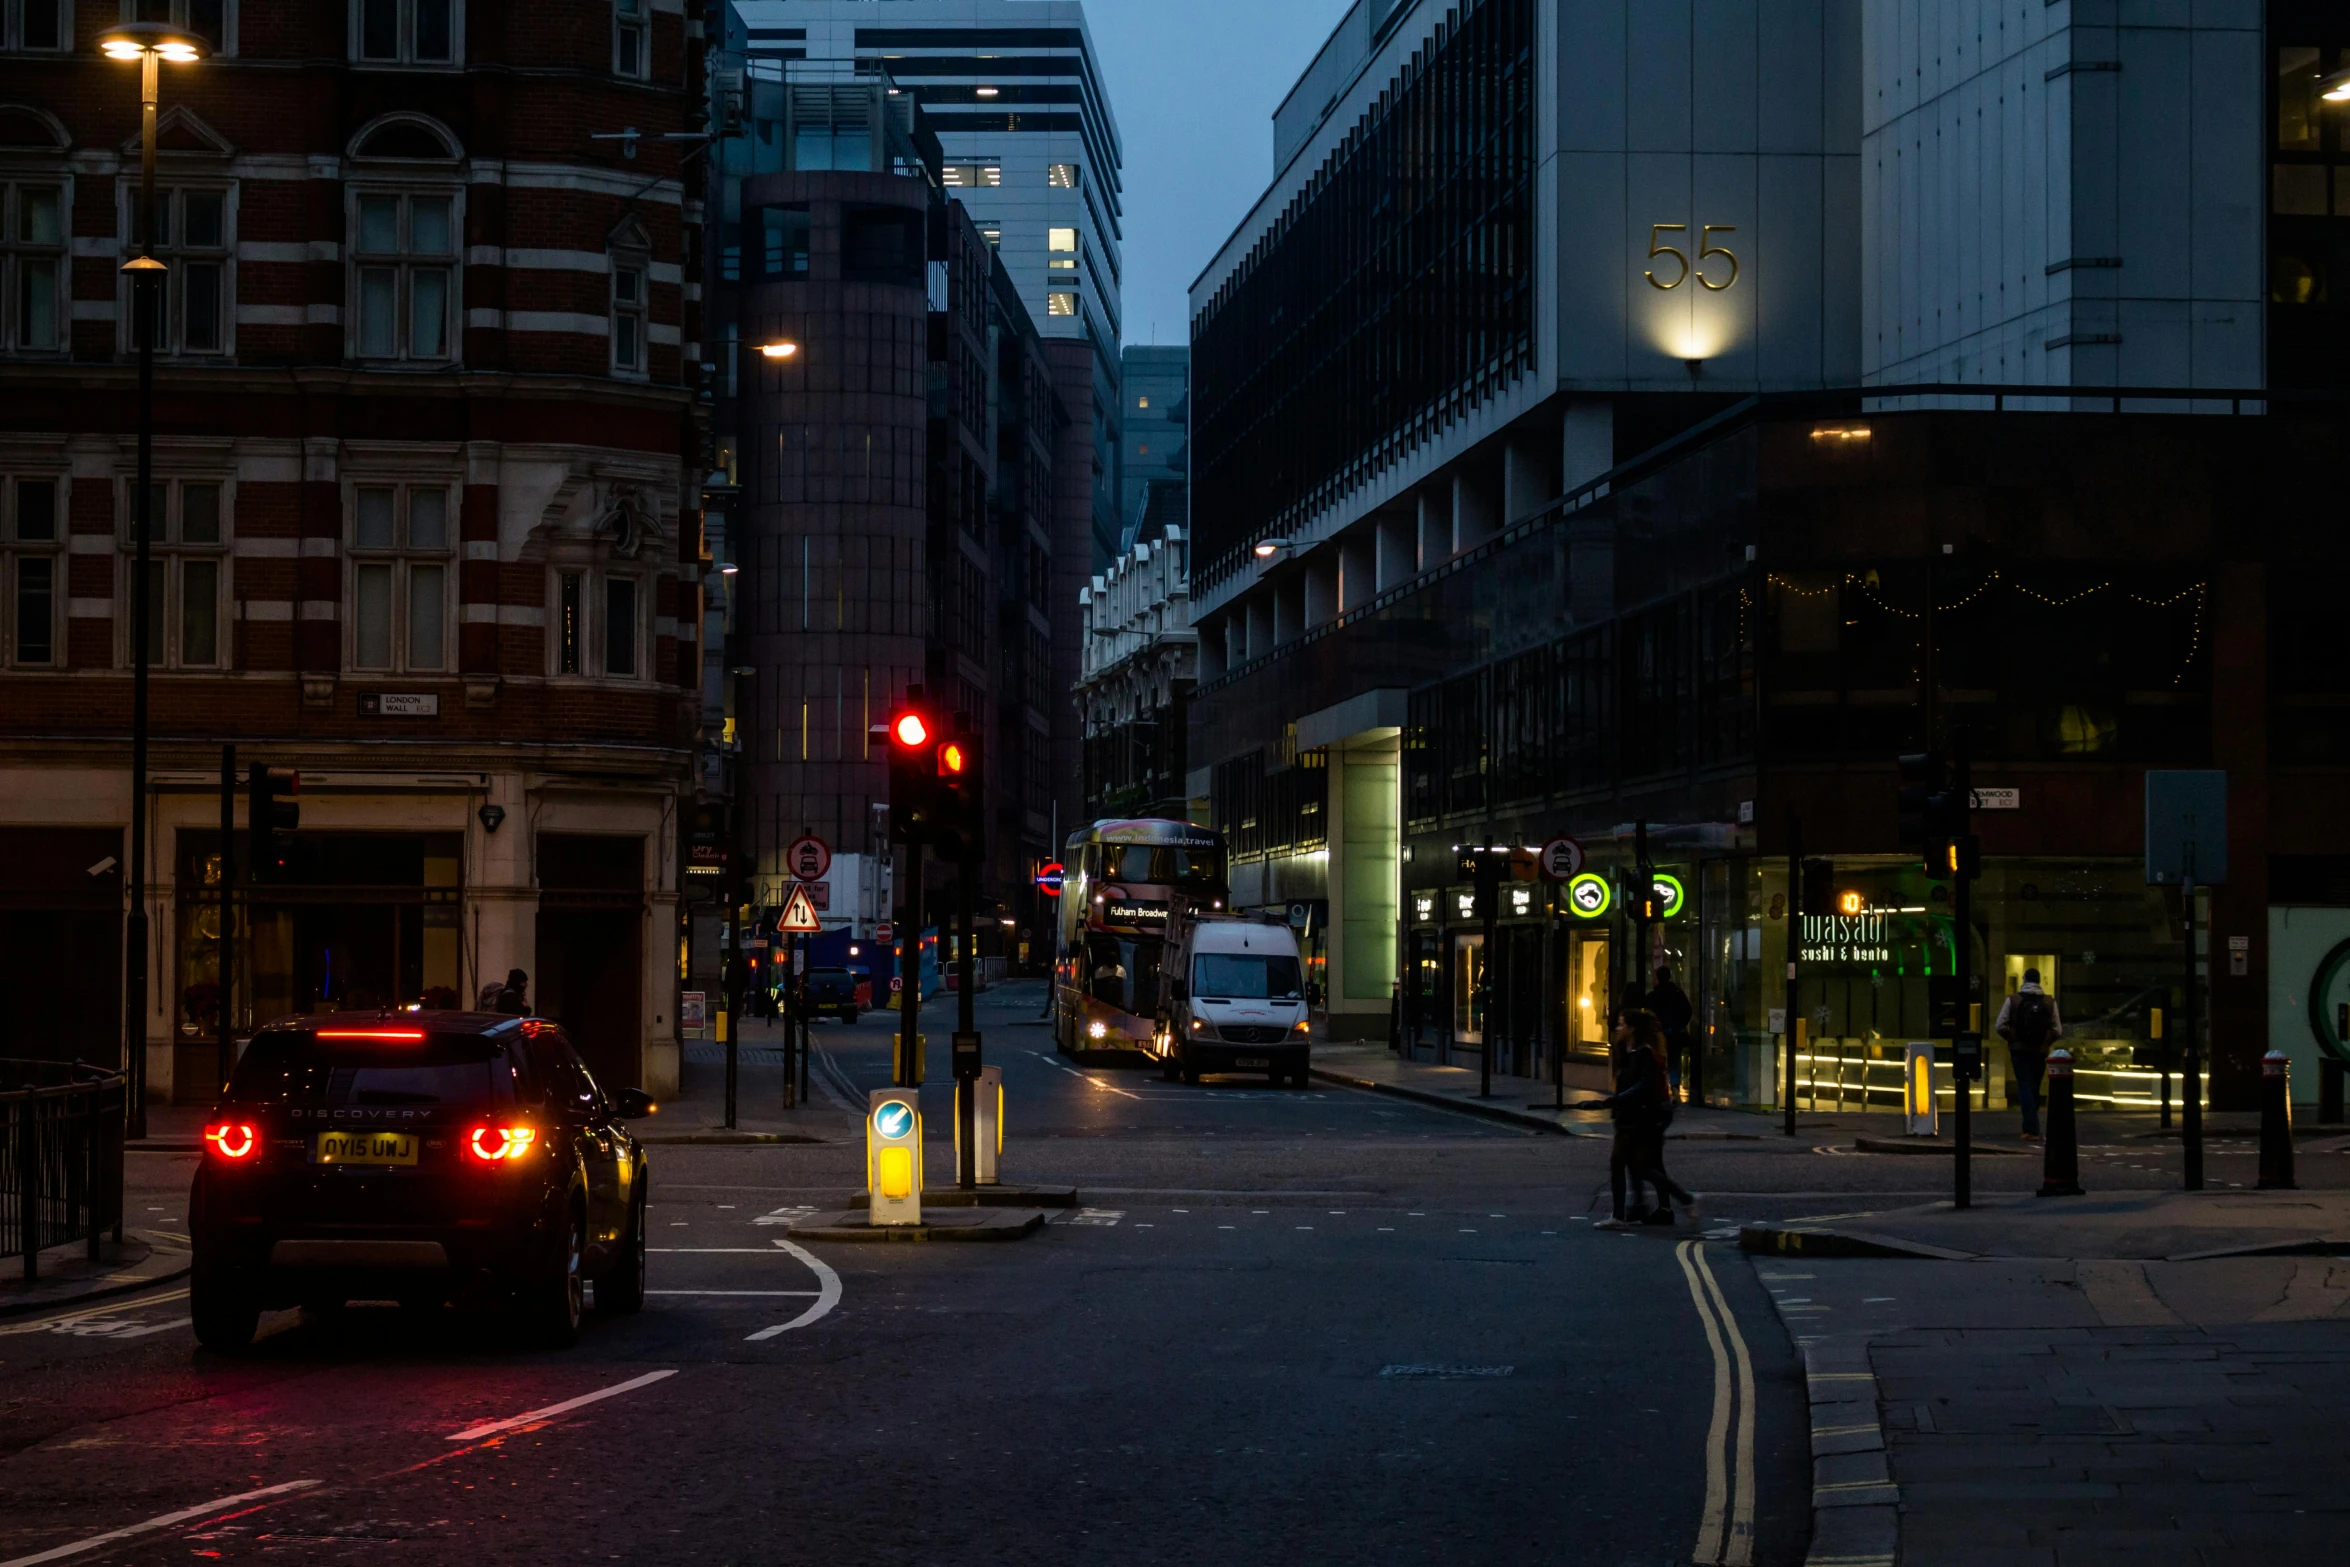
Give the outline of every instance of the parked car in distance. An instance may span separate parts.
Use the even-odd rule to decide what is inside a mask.
[[[807,974],[807,1002],[811,1016],[836,1016],[846,1023],[855,1023],[861,1007],[870,1003],[861,999],[859,978],[853,971],[845,968],[811,968]]]

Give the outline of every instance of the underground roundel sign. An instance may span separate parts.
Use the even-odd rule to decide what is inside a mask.
[[[899,1139],[909,1134],[913,1124],[913,1110],[901,1100],[891,1100],[883,1104],[874,1114],[874,1124],[877,1134],[886,1139]]]
[[[1588,919],[1600,918],[1608,912],[1613,900],[1613,891],[1606,877],[1586,872],[1569,879],[1566,888],[1567,902],[1576,916]]]
[[[1057,897],[1062,894],[1065,880],[1065,867],[1059,862],[1049,862],[1038,869],[1035,875],[1035,884],[1046,896]]]

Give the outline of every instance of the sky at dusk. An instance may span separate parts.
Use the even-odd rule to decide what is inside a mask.
[[[1271,113],[1346,11],[1351,0],[1085,0],[1087,17],[1124,147],[1122,324],[1126,343],[1186,343],[1189,286],[1265,187],[1271,176]]]

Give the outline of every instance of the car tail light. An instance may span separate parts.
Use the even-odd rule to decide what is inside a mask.
[[[422,1043],[427,1036],[424,1030],[400,1029],[322,1029],[315,1031],[315,1038],[331,1040],[365,1040],[412,1043]]]
[[[258,1131],[252,1124],[236,1122],[208,1124],[203,1135],[205,1141],[216,1155],[230,1162],[245,1161],[257,1155],[262,1144]]]
[[[518,1160],[526,1155],[535,1141],[535,1130],[527,1124],[477,1125],[470,1133],[467,1146],[472,1156],[485,1164]]]

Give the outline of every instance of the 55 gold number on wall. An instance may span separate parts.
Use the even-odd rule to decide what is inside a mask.
[[[1727,248],[1713,243],[1712,235],[1737,232],[1734,225],[1715,224],[1703,225],[1700,230],[1700,245],[1694,262],[1684,250],[1662,242],[1666,233],[1686,234],[1690,226],[1683,223],[1653,223],[1648,256],[1653,265],[1644,274],[1652,286],[1662,291],[1671,291],[1693,278],[1706,290],[1716,292],[1727,290],[1735,284],[1740,274],[1739,258]],[[1705,271],[1707,262],[1714,257],[1724,258],[1728,264],[1727,276],[1717,282]],[[1678,267],[1670,277],[1660,277],[1655,263],[1663,256],[1671,256]]]

